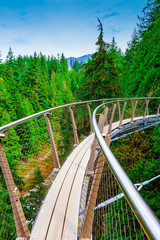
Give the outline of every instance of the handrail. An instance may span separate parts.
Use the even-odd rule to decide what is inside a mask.
[[[113,172],[114,175],[118,183],[128,202],[141,226],[148,237],[149,239],[153,239],[157,240],[160,235],[160,223],[158,219],[137,190],[136,189],[131,181],[117,160],[107,145],[98,127],[98,125],[96,119],[96,114],[98,109],[104,105],[104,103],[103,103],[96,108],[93,113],[93,125],[97,139],[106,159],[108,160],[108,163]],[[106,102],[105,105],[107,104]]]
[[[113,100],[121,101],[126,100],[131,100],[136,99],[134,100],[140,99],[138,100],[151,99],[160,99],[160,97],[143,97],[141,98],[110,98],[94,100],[83,101],[81,102],[76,102],[68,104],[67,104],[52,108],[39,112],[24,118],[17,120],[13,122],[0,127],[0,133],[3,132],[7,131],[9,129],[25,122],[32,119],[42,115],[46,113],[52,112],[52,111],[63,108],[75,105],[78,105],[87,103],[91,103],[104,101]]]
[[[45,110],[34,114],[24,118],[17,120],[13,122],[0,127],[0,133],[3,132],[7,131],[9,129],[25,122],[32,119],[42,115],[46,113],[52,112],[52,111],[63,108],[75,105],[83,104],[88,103],[97,102],[110,100],[108,97],[107,99],[91,100],[90,101],[76,102],[68,104],[63,105],[56,107]],[[114,98],[117,99],[119,98]]]

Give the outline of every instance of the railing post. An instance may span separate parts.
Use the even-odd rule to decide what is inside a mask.
[[[95,173],[94,175],[93,182],[89,196],[89,197],[85,214],[84,221],[81,234],[81,238],[79,239],[92,239],[92,231],[94,215],[94,209],[96,205],[96,201],[99,188],[100,180],[101,182],[101,177],[104,165],[105,159],[104,155],[102,154],[98,159],[98,160]],[[107,136],[106,134],[105,140],[108,146],[110,145],[111,139],[108,134]]]
[[[122,124],[124,113],[127,102],[125,102],[123,108],[122,112],[121,114],[120,105],[118,101],[119,116],[119,122],[120,120],[119,127],[123,126],[122,125]]]
[[[130,122],[133,122],[133,120],[135,116],[135,112],[137,104],[137,99],[135,102],[135,106],[134,104],[134,100],[132,100],[132,108],[133,108],[131,120]]]
[[[157,114],[159,114],[160,107],[160,103],[157,110]]]
[[[87,170],[87,174],[90,175],[93,173],[95,158],[96,160],[96,154],[95,156],[96,149],[98,145],[98,141],[97,140],[95,136],[91,147],[91,151],[90,158],[88,162]],[[104,120],[105,122],[103,114],[100,114],[99,119],[99,123],[98,121],[99,130],[100,128],[102,132],[103,130],[104,122],[103,124]]]
[[[90,103],[87,103],[88,112],[89,112],[90,126],[90,132],[93,133],[94,132],[92,119],[90,107]]]
[[[108,134],[110,134],[112,129],[112,124],[113,120],[116,107],[116,104],[114,104],[112,113],[109,126],[108,130]]]
[[[17,239],[21,238],[25,239],[29,239],[30,232],[28,228],[26,220],[21,204],[19,197],[20,197],[20,194],[17,187],[16,187],[7,159],[2,143],[0,138],[0,164],[2,171],[6,184],[9,195],[13,213],[14,217],[16,230],[17,238]],[[2,138],[2,135],[1,136]]]
[[[75,123],[75,120],[72,108],[75,106],[70,106],[69,109],[71,116],[73,129],[74,135],[75,146],[76,145],[80,144],[79,143],[79,141],[77,131],[77,127]]]
[[[108,111],[108,107],[105,106],[104,109],[104,115],[102,125],[102,130],[104,127],[105,123],[108,124],[107,117]]]
[[[50,122],[48,115],[48,113],[44,114],[45,119],[48,130],[49,135],[52,149],[53,159],[54,164],[54,168],[59,169],[60,169],[61,165],[60,167],[60,164],[57,152],[55,143],[53,134]]]
[[[146,106],[143,118],[147,117],[146,116],[146,114],[149,115],[148,105],[149,103],[149,99],[146,99]]]

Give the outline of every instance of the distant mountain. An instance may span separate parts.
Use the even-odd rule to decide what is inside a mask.
[[[72,67],[70,65],[71,59],[75,60],[75,59],[80,63],[84,61],[85,63],[88,62],[88,59],[91,58],[92,54],[87,54],[89,55],[85,55],[77,58],[73,57],[71,57],[67,58],[68,68]]]

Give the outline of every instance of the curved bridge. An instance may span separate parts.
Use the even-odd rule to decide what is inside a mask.
[[[54,165],[54,173],[57,175],[50,188],[42,204],[30,233],[21,205],[18,194],[13,194],[15,191],[15,185],[2,144],[0,147],[0,161],[2,170],[7,187],[9,193],[14,216],[17,235],[17,239],[29,239],[36,240],[44,239],[49,240],[74,239],[157,239],[160,235],[160,228],[158,220],[152,211],[122,168],[108,147],[111,142],[146,128],[160,124],[160,98],[131,98],[129,99],[106,99],[69,104],[44,111],[1,127],[0,132],[5,132],[5,134],[0,134],[1,138],[7,137],[6,131],[14,127],[27,122],[40,116],[44,115],[51,143]],[[49,114],[53,113],[58,109],[69,107],[72,122],[74,139],[74,149],[61,166],[57,152]],[[90,132],[89,136],[79,143],[79,140],[73,106],[80,107],[87,103],[90,123]],[[92,122],[90,105],[100,105],[94,110]],[[144,183],[137,185],[142,187]]]

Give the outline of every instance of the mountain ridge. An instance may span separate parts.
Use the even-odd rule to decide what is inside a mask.
[[[71,66],[70,64],[71,60],[76,60],[80,63],[83,62],[87,63],[85,62],[88,62],[88,59],[91,58],[92,54],[87,54],[82,56],[81,56],[77,58],[76,57],[72,57],[66,58],[68,65],[69,69]]]

